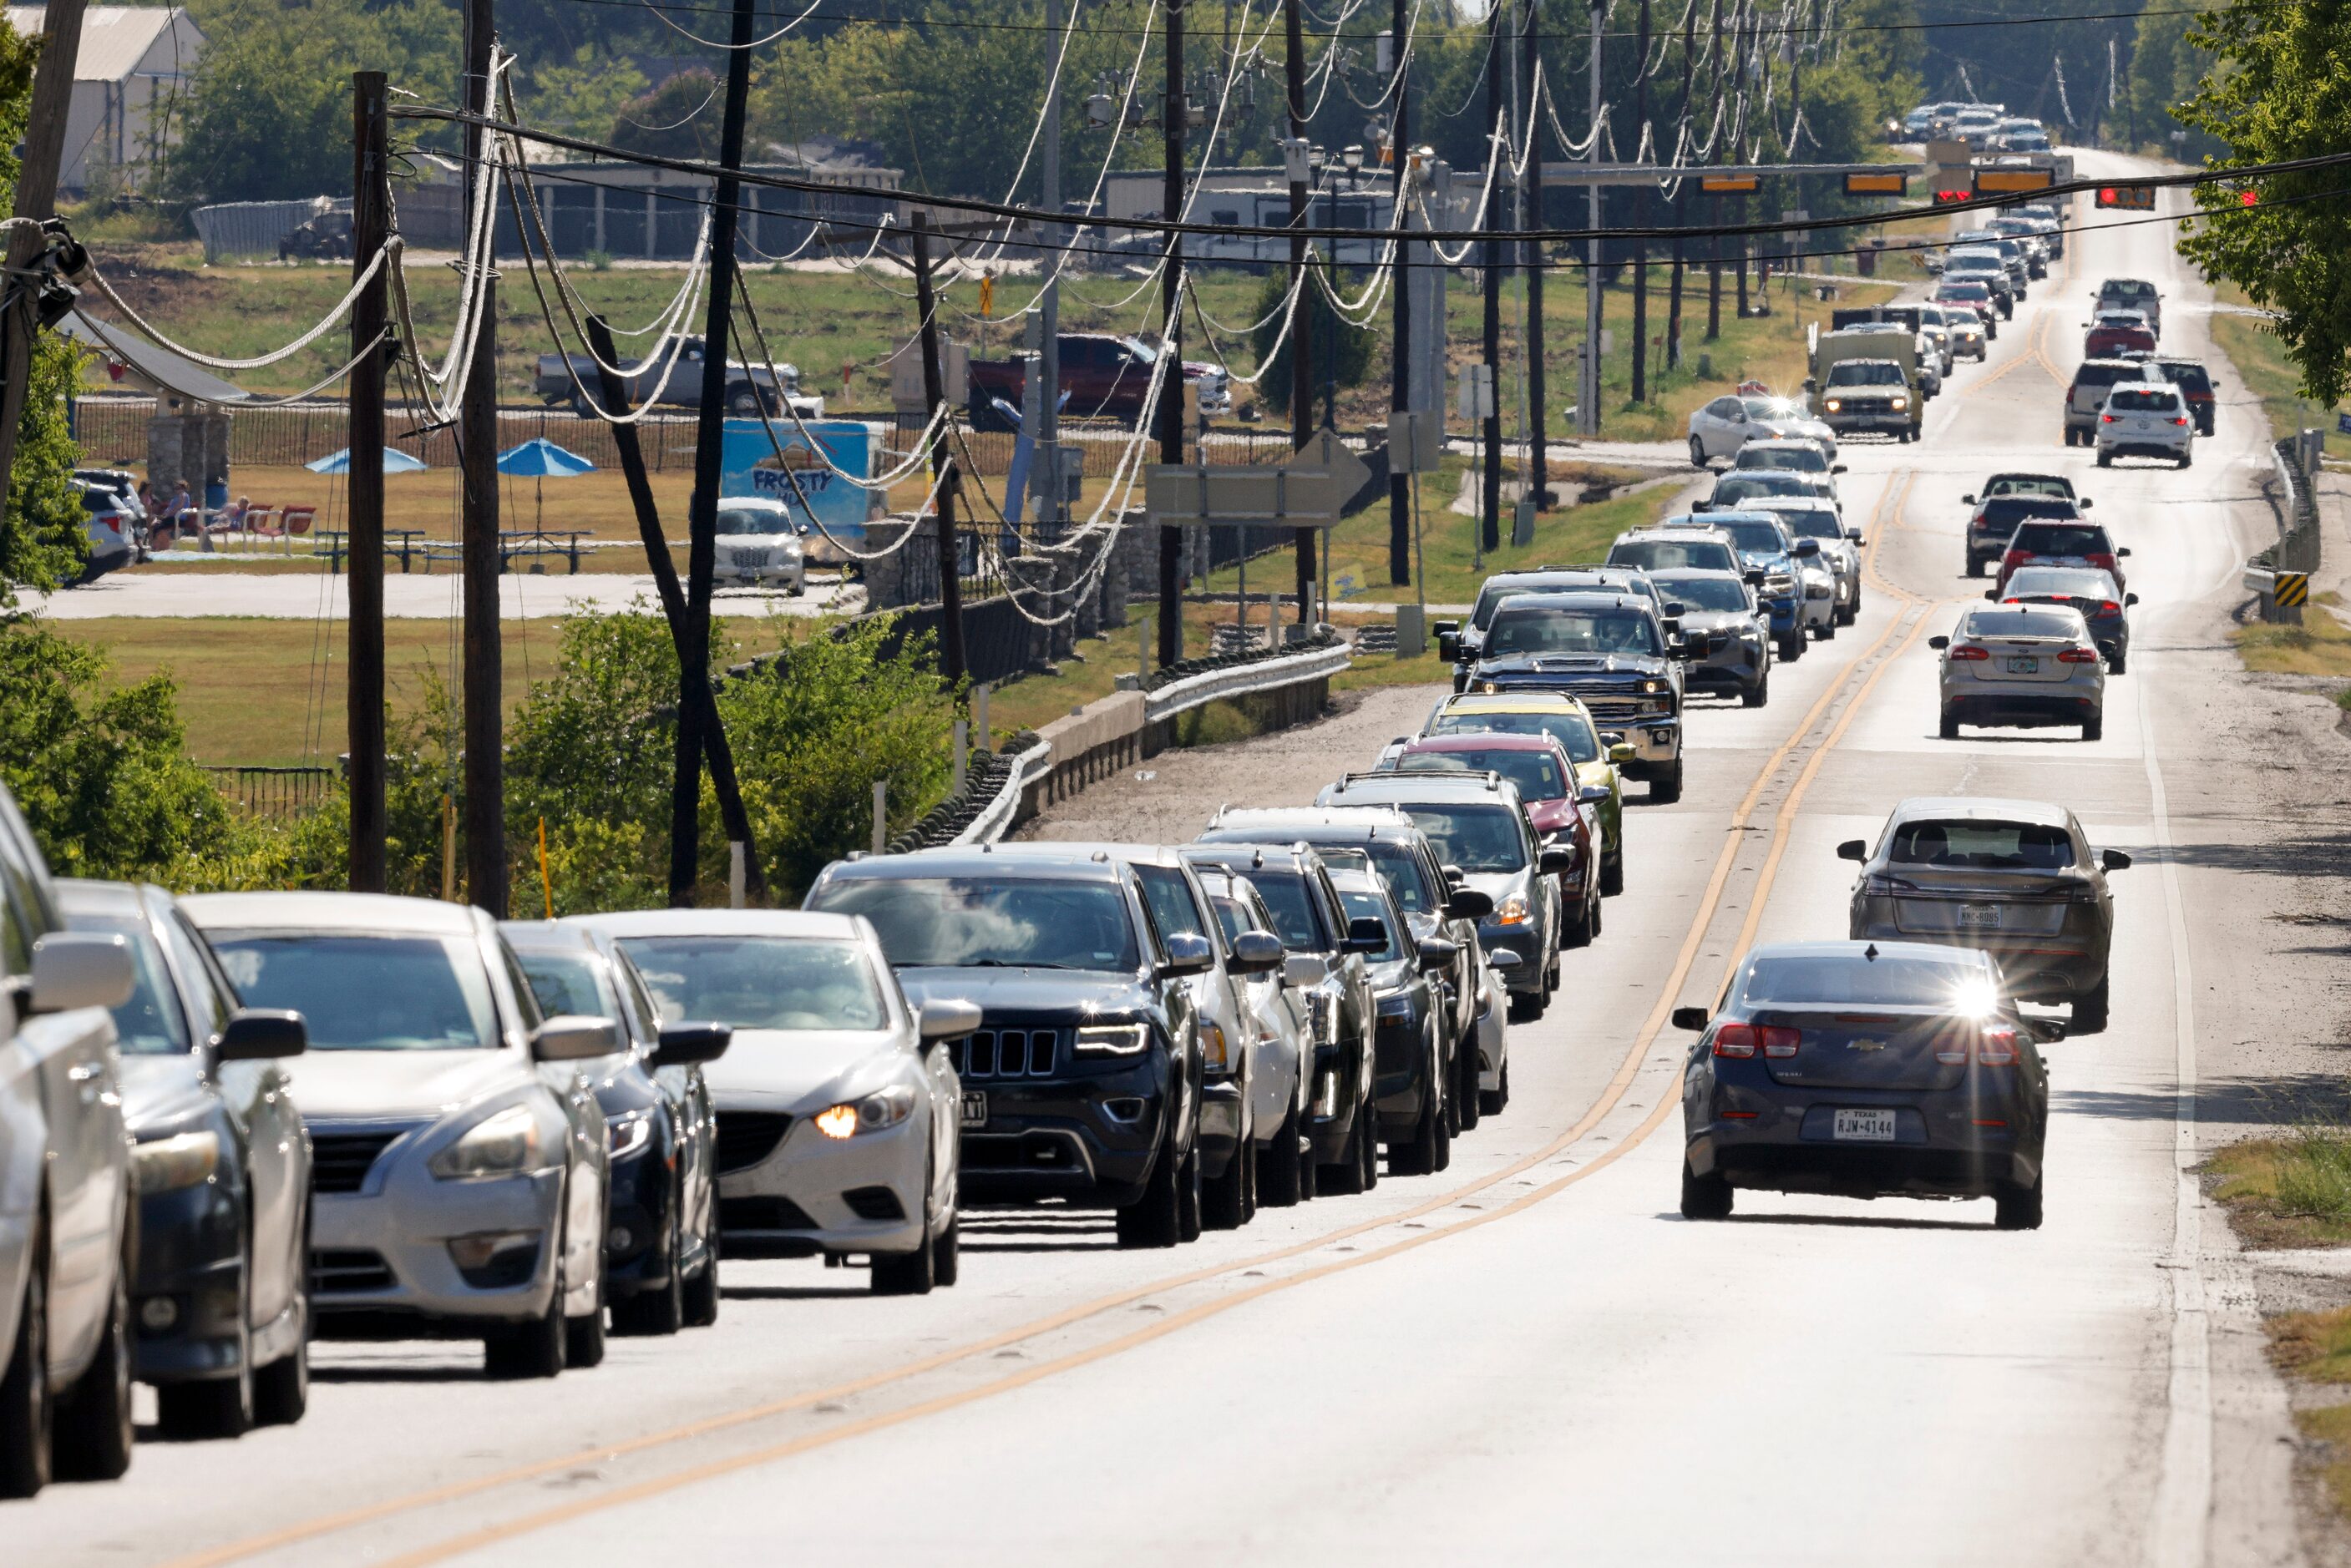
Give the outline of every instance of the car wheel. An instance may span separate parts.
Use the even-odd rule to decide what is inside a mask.
[[[129,1282],[134,1265],[127,1235],[96,1357],[69,1393],[59,1401],[55,1426],[55,1470],[61,1479],[113,1480],[129,1469],[134,1441],[130,1333]]]
[[[1482,1114],[1478,1085],[1479,1078],[1478,1052],[1474,1038],[1465,1038],[1457,1047],[1456,1070],[1447,1101],[1454,1113],[1452,1120],[1456,1132],[1472,1130],[1478,1127]]]
[[[683,1194],[672,1194],[667,1254],[669,1262],[664,1284],[611,1303],[611,1332],[621,1336],[665,1336],[678,1333],[685,1322],[681,1207]]]
[[[2118,649],[2109,660],[2109,673],[2116,675],[2126,673],[2127,666],[2127,655],[2126,650]]]
[[[2101,450],[2096,453],[2095,460],[2096,466],[2102,469],[2111,468],[2112,464],[2112,457],[2110,452],[2105,450]]]
[[[1664,777],[1650,781],[1648,799],[1652,805],[1667,805],[1677,803],[1683,793],[1684,765],[1682,757],[1677,756],[1670,773]]]
[[[684,1324],[689,1327],[706,1327],[714,1325],[718,1317],[720,1305],[719,1261],[714,1244],[700,1272],[687,1279],[684,1289]]]
[[[1819,641],[1834,640],[1837,633],[1837,624],[1834,612],[1831,619],[1816,628]]]
[[[1186,1157],[1178,1173],[1178,1241],[1186,1243],[1196,1241],[1203,1232],[1203,1176],[1199,1152],[1196,1145]]]
[[[1581,949],[1590,946],[1596,933],[1593,926],[1593,915],[1589,909],[1579,909],[1576,917],[1565,922],[1562,937],[1562,947],[1569,949]]]
[[[1857,618],[1857,604],[1847,606],[1838,606],[1833,610],[1832,620],[1834,626],[1840,627],[1849,626]]]
[[[1134,1203],[1115,1210],[1115,1228],[1118,1243],[1122,1248],[1165,1248],[1176,1245],[1179,1238],[1178,1161],[1174,1155],[1172,1131],[1155,1158],[1142,1195]]]
[[[254,1380],[255,1418],[256,1425],[278,1426],[297,1424],[306,1416],[309,1386],[308,1338],[307,1330],[291,1351],[256,1372]]]
[[[1376,1115],[1367,1099],[1359,1107],[1357,1118],[1362,1133],[1357,1144],[1363,1172],[1363,1191],[1368,1193],[1375,1189],[1380,1179]]]
[[[1686,1160],[1681,1174],[1680,1212],[1687,1220],[1719,1220],[1730,1217],[1734,1204],[1733,1191],[1727,1180],[1718,1173],[1699,1178]]]
[[[1805,646],[1805,638],[1800,626],[1794,632],[1777,640],[1776,645],[1779,659],[1784,662],[1795,662],[1802,658]]]
[[[255,1376],[251,1363],[250,1267],[241,1272],[237,1308],[239,1319],[235,1339],[237,1370],[228,1377],[162,1385],[157,1387],[158,1426],[164,1436],[176,1439],[233,1438],[243,1435],[255,1425]],[[242,1253],[248,1261],[253,1254],[248,1241]]]
[[[1955,740],[1959,738],[1959,721],[1956,714],[1949,711],[1944,711],[1940,715],[1938,729],[1939,738],[1946,740]]]
[[[2042,1183],[2037,1178],[2035,1183],[2029,1189],[2004,1183],[1995,1189],[1995,1226],[2001,1231],[2038,1230],[2042,1225],[2043,1212]]]
[[[606,1354],[606,1318],[601,1286],[597,1304],[591,1313],[565,1320],[566,1366],[578,1368],[590,1368],[600,1365]]]
[[[1604,897],[1620,896],[1625,890],[1625,874],[1623,855],[1621,846],[1614,857],[1604,855],[1601,874],[1601,890]]]
[[[1768,670],[1751,686],[1742,689],[1740,696],[1742,706],[1749,708],[1761,708],[1769,703],[1769,677]]]
[[[2185,470],[2192,465],[2192,452],[2183,452],[2178,462],[2178,468]]]
[[[1708,458],[1702,441],[1697,435],[1692,435],[1689,440],[1690,460],[1693,467],[1703,470],[1708,467]]]
[[[1590,927],[1592,934],[1595,938],[1602,934],[1604,927],[1604,904],[1601,898],[1594,897],[1590,901]]]
[[[1285,1109],[1284,1117],[1272,1140],[1258,1147],[1253,1156],[1259,1167],[1256,1179],[1261,1202],[1268,1207],[1286,1208],[1297,1205],[1304,1195],[1303,1165],[1299,1154],[1300,1143],[1299,1113],[1294,1096]]]
[[[554,1378],[564,1370],[568,1345],[567,1323],[563,1314],[563,1289],[559,1272],[546,1311],[536,1320],[496,1328],[485,1338],[485,1373],[489,1378],[503,1380]]]
[[[29,1265],[17,1327],[5,1376],[0,1376],[0,1497],[22,1498],[35,1495],[50,1480],[54,1412],[47,1370],[47,1241],[45,1223],[37,1216],[28,1237]]]
[[[1968,559],[1966,575],[1971,578],[1980,578],[1984,574],[1985,563],[1981,558],[1971,556]]]
[[[1506,1060],[1498,1073],[1498,1088],[1492,1091],[1480,1091],[1479,1095],[1481,1115],[1489,1116],[1499,1116],[1507,1108],[1510,1097],[1510,1077],[1509,1065]]]
[[[2069,1034],[2085,1034],[2104,1032],[2108,1025],[2110,1008],[2110,977],[2102,977],[2096,987],[2073,1002],[2069,1011]]]
[[[911,1251],[901,1254],[873,1254],[871,1260],[871,1287],[873,1293],[881,1295],[921,1295],[929,1293],[936,1285],[935,1255],[931,1239],[926,1235]]]
[[[1442,1078],[1433,1075],[1424,1086],[1421,1107],[1409,1139],[1392,1142],[1387,1147],[1388,1174],[1395,1176],[1422,1176],[1435,1172],[1437,1143],[1445,1135],[1445,1117],[1441,1104]]]
[[[1340,1161],[1316,1167],[1315,1189],[1322,1195],[1357,1195],[1366,1190],[1364,1183],[1365,1162],[1362,1147],[1372,1114],[1367,1106],[1359,1108]]]
[[[2099,742],[2103,736],[2103,719],[2101,715],[2085,720],[2082,726],[2082,739],[2085,742]]]
[[[747,385],[730,389],[726,394],[726,408],[730,415],[737,417],[758,417],[763,410],[763,400],[756,389]]]
[[[1450,1092],[1446,1096],[1445,1113],[1438,1117],[1435,1154],[1430,1173],[1440,1173],[1449,1168],[1453,1156],[1453,1146],[1464,1125],[1474,1127],[1477,1114],[1477,1102],[1474,1088],[1465,1106],[1460,1096]]]
[[[1248,1222],[1249,1211],[1247,1174],[1256,1163],[1246,1147],[1237,1148],[1221,1177],[1203,1179],[1201,1206],[1204,1228],[1223,1231],[1237,1230]]]

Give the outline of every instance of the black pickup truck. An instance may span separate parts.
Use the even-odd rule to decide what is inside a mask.
[[[649,400],[664,408],[699,409],[704,379],[705,340],[699,336],[666,338],[647,357],[620,359],[632,407]],[[823,418],[823,397],[801,392],[798,368],[787,363],[769,368],[729,361],[724,408],[730,416],[747,418],[759,414],[763,393],[768,413],[783,414],[788,404],[803,421]],[[548,403],[569,403],[583,418],[591,411],[578,389],[582,383],[601,400],[598,366],[589,355],[576,354],[568,357],[548,354],[538,358],[534,390]]]

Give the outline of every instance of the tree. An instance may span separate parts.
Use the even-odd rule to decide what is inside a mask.
[[[621,105],[611,123],[609,140],[612,145],[628,151],[671,158],[713,160],[718,156],[721,127],[718,78],[707,69],[698,67],[674,74],[655,88]]]
[[[1290,354],[1299,332],[1309,333],[1316,394],[1321,397],[1324,384],[1333,379],[1343,390],[1361,385],[1370,372],[1379,332],[1373,325],[1357,325],[1337,314],[1311,275],[1322,265],[1311,258],[1297,320],[1286,336],[1282,331],[1289,274],[1284,267],[1269,271],[1253,312],[1251,340],[1261,372],[1256,386],[1259,400],[1277,416],[1289,413],[1292,381]]]
[[[0,610],[13,602],[13,588],[19,584],[47,591],[69,581],[78,574],[87,556],[86,512],[68,479],[81,455],[68,429],[67,402],[80,382],[81,352],[63,339],[45,336],[35,343],[28,394],[21,418],[5,513],[0,516]],[[37,44],[0,21],[0,205],[12,202],[19,170],[16,151],[26,129]]]
[[[2301,394],[2329,406],[2345,395],[2351,374],[2351,211],[2341,199],[2342,171],[2335,166],[2263,177],[2254,185],[2220,180],[2195,187],[2202,216],[2181,239],[2181,250],[2213,275],[2231,278],[2273,315],[2270,324],[2301,372]],[[2351,122],[2351,6],[2327,0],[2294,6],[2243,2],[2204,16],[2188,37],[2214,58],[2193,96],[2173,111],[2182,122],[2214,138],[2227,151],[2207,161],[2217,170],[2340,152],[2342,126]]]
[[[2179,123],[2174,109],[2194,96],[2210,66],[2210,56],[2190,37],[2190,17],[2180,13],[2168,12],[2141,15],[2137,19],[2128,64],[2120,92],[2126,101],[2126,125],[2134,127],[2143,140],[2156,142],[2169,151],[2168,134]],[[2196,131],[2186,138],[2179,150],[2189,161],[2199,161],[2222,151],[2222,143],[2206,132]]]

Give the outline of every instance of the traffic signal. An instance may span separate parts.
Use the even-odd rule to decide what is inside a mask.
[[[1760,177],[1752,174],[1735,174],[1715,175],[1701,175],[1699,187],[1703,192],[1713,194],[1750,193],[1760,190]]]
[[[2095,207],[2102,209],[2117,209],[2139,211],[2152,211],[2155,205],[2155,187],[2148,185],[2100,186],[2095,192]]]
[[[1937,205],[1961,203],[1972,199],[1972,192],[1962,189],[1938,190],[1933,193],[1933,202]]]

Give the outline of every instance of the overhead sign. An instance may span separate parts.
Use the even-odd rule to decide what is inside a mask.
[[[1880,195],[1900,197],[1907,195],[1907,176],[1900,173],[1847,173],[1844,181],[1844,193],[1848,195]]]
[[[2156,188],[2150,185],[2100,186],[2095,192],[2096,208],[2150,211],[2154,209],[2156,199]]]
[[[1980,195],[2044,191],[2053,183],[2052,170],[2032,168],[1981,168],[1974,171],[1974,191]]]
[[[1760,190],[1760,177],[1752,174],[1726,175],[1703,175],[1700,180],[1700,188],[1703,192],[1716,194],[1750,193]]]

